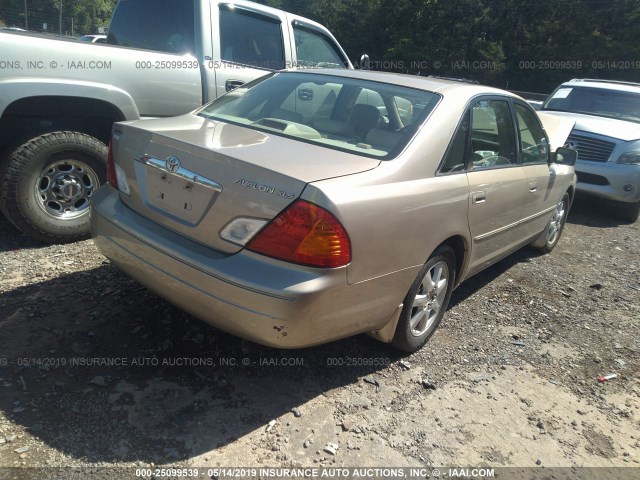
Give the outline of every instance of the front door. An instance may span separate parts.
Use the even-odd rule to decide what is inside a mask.
[[[518,162],[518,151],[514,123],[509,100],[501,97],[479,98],[472,106],[469,152],[467,156],[467,174],[469,185],[469,227],[472,240],[472,245],[469,269],[470,274],[478,272],[515,248],[522,241],[521,220],[525,195],[528,190],[528,180],[522,167]]]
[[[524,227],[527,236],[534,236],[544,230],[549,220],[552,210],[555,206],[555,200],[562,197],[560,190],[562,187],[561,182],[556,181],[555,167],[549,163],[549,142],[536,115],[528,107],[515,102],[515,110],[519,133],[523,169],[527,177],[528,187],[523,213]]]

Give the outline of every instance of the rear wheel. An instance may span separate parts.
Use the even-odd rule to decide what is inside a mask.
[[[404,300],[403,307],[394,337],[391,343],[395,347],[408,352],[414,352],[422,347],[440,324],[448,305],[455,281],[455,267],[456,263],[454,250],[447,246],[442,246],[437,249],[422,268]]]
[[[76,132],[61,131],[44,134],[25,143],[10,154],[0,177],[2,184],[0,202],[1,211],[17,228],[40,241],[51,243],[64,243],[88,237],[89,231],[89,209],[91,197],[95,191],[105,180],[107,148],[103,143],[91,136]]]
[[[547,226],[537,239],[530,245],[544,253],[550,253],[556,246],[560,238],[564,228],[569,211],[570,199],[569,194],[565,193],[561,200],[554,209],[550,220]]]

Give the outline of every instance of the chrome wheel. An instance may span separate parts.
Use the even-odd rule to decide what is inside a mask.
[[[411,316],[409,325],[411,334],[416,337],[424,335],[433,325],[443,307],[444,301],[447,294],[450,274],[448,265],[443,261],[437,261],[426,273],[422,281],[419,289],[413,301]]]
[[[88,212],[91,197],[100,184],[98,176],[94,170],[83,162],[77,160],[70,159],[55,162],[49,165],[42,171],[35,186],[35,193],[39,206],[50,216],[60,220],[76,218]]]
[[[562,228],[564,224],[566,213],[566,208],[565,199],[563,198],[559,204],[555,208],[547,230],[547,245],[554,245],[559,238]]]

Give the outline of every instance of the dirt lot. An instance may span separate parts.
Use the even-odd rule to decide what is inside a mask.
[[[465,283],[453,294],[452,305],[440,329],[422,351],[406,357],[364,335],[320,347],[296,351],[275,351],[222,333],[177,310],[123,275],[98,253],[91,241],[44,248],[18,233],[0,218],[0,467],[67,466],[351,466],[640,467],[640,222],[628,226],[608,217],[607,209],[583,202],[574,207],[559,247],[547,257],[525,249]],[[597,377],[616,372],[617,379],[600,383]],[[8,470],[19,478],[27,478],[26,469]]]

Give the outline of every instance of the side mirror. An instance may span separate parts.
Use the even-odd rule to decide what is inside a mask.
[[[359,68],[363,70],[370,70],[370,59],[368,55],[367,54],[363,54],[360,58],[359,64]]]
[[[574,149],[563,147],[559,147],[553,155],[553,162],[562,165],[574,166],[578,158],[578,152]]]

